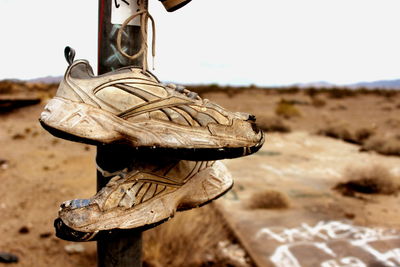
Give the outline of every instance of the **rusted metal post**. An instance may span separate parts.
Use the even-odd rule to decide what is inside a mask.
[[[133,12],[137,11],[138,0],[99,0],[98,64],[98,74],[102,74],[125,66],[142,66],[144,58],[140,57],[133,61],[129,60],[123,56],[117,51],[116,44],[117,32],[121,25],[112,23],[112,15],[114,15],[113,22],[115,22],[115,11],[120,11],[120,9],[129,9]],[[97,241],[98,267],[120,266],[118,267],[127,266],[138,267],[142,266],[141,258],[142,240],[142,232],[139,230],[125,230],[123,234],[113,235],[105,235],[101,240]],[[126,167],[132,162],[136,155],[128,147],[120,146],[107,145],[105,146],[98,146],[97,151],[96,162],[101,169],[111,173],[122,169]],[[142,40],[140,32],[140,26],[128,25],[123,36],[122,47],[128,54],[134,54],[140,49]],[[98,170],[97,175],[97,190],[100,190],[110,179],[105,177]],[[146,9],[148,5],[147,0],[140,0],[145,2]]]

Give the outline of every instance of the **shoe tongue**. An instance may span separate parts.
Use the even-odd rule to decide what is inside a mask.
[[[84,79],[86,78],[90,78],[94,76],[92,68],[88,62],[89,61],[83,60],[77,60],[73,62],[73,63],[70,67],[70,73],[71,77],[76,78],[80,78]]]

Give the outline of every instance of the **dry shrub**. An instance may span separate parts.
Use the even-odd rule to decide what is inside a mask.
[[[315,88],[313,87],[308,87],[310,88],[305,88],[304,90],[304,94],[309,96],[313,98],[314,97],[322,92],[322,89]]]
[[[351,168],[351,167],[346,168],[343,177],[344,181],[337,184],[334,189],[338,191],[342,194],[348,196],[355,196],[356,193],[369,194],[382,194],[389,195],[394,194],[400,190],[399,181],[398,177],[394,177],[384,166],[378,165],[371,165],[373,166]]]
[[[400,120],[396,118],[390,118],[386,120],[385,123],[388,126],[392,128],[400,128]]]
[[[312,105],[317,108],[324,107],[326,105],[326,101],[325,101],[322,99],[317,97],[313,97],[312,100]]]
[[[275,111],[275,113],[279,116],[289,119],[294,117],[298,117],[302,115],[301,114],[299,110],[293,104],[282,99],[277,105]]]
[[[371,128],[361,128],[357,130],[354,135],[355,135],[354,138],[357,144],[362,144],[369,138],[375,134],[375,130]]]
[[[4,80],[2,81],[0,81],[0,94],[8,94],[12,92],[13,91],[13,87],[14,83],[10,81]]]
[[[375,133],[374,129],[370,128],[360,128],[354,131],[351,131],[346,123],[336,123],[334,124],[328,124],[325,128],[321,128],[317,133],[317,134],[334,138],[338,139],[354,144],[362,145],[369,138],[375,134]]]
[[[285,123],[281,118],[274,116],[258,115],[256,120],[257,124],[261,130],[269,132],[281,132],[286,133],[291,131],[290,127],[287,125]]]
[[[388,135],[381,135],[375,136],[366,140],[362,146],[362,150],[367,151],[375,151],[381,154],[386,155],[396,156],[400,156],[400,135],[397,135],[392,134]]]
[[[291,105],[310,105],[310,102],[309,101],[305,101],[296,99],[287,99],[283,98],[279,101],[282,103],[288,104]]]
[[[339,139],[344,141],[354,143],[354,139],[353,136],[344,123],[339,123],[335,124],[328,124],[325,128],[321,128],[317,133],[320,135],[327,136],[333,138]]]
[[[339,110],[346,110],[348,109],[345,105],[341,104],[339,104],[335,106],[330,108],[330,110],[334,111]]]
[[[247,207],[250,209],[285,209],[289,207],[289,201],[286,195],[278,191],[272,190],[264,190],[266,191],[261,191],[257,192],[250,197]]]
[[[335,99],[341,99],[349,97],[353,97],[357,95],[357,91],[347,88],[333,88],[326,91],[328,93],[328,97]]]
[[[273,88],[275,89],[277,93],[282,94],[296,94],[300,92],[302,90],[299,87],[295,86],[288,86],[290,87],[278,88]]]
[[[260,88],[254,85],[250,85],[245,87],[241,86],[237,87],[227,86],[221,86],[217,84],[211,84],[209,85],[186,85],[185,87],[189,90],[197,93],[202,97],[209,93],[221,93],[226,95],[230,98],[232,98],[238,95],[243,93],[248,94],[262,90],[262,88]]]
[[[213,262],[208,264],[207,266],[225,267],[246,267],[255,266],[251,262],[243,248],[237,244],[233,244],[228,241],[222,241],[218,243],[217,256],[216,258],[218,263]]]
[[[144,235],[143,249],[145,266],[157,267],[166,266],[207,266],[227,266],[220,262],[215,262],[219,259],[215,254],[218,249],[218,243],[225,240],[231,240],[233,239],[221,215],[210,205],[201,208],[179,213],[171,220],[153,229],[146,231]]]
[[[392,107],[389,106],[385,106],[380,109],[383,111],[392,111]]]

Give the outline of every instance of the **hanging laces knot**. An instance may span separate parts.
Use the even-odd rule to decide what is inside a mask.
[[[117,50],[124,56],[131,60],[133,60],[137,58],[143,54],[144,59],[143,62],[143,69],[144,73],[148,68],[147,59],[147,51],[148,47],[147,40],[147,36],[148,32],[147,31],[148,21],[150,18],[152,30],[152,44],[153,70],[154,68],[155,46],[155,22],[153,18],[150,14],[145,7],[143,1],[140,5],[140,10],[126,19],[121,26],[118,31],[116,43],[117,45]],[[142,40],[142,45],[138,52],[132,55],[128,54],[122,50],[122,35],[124,30],[130,21],[134,19],[140,15],[140,28]]]

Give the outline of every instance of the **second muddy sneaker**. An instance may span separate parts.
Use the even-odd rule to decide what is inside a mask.
[[[62,204],[59,213],[60,220],[56,227],[60,227],[64,224],[75,231],[88,234],[80,234],[79,241],[92,238],[94,234],[102,231],[120,229],[131,229],[155,225],[173,216],[175,212],[202,206],[224,194],[232,187],[233,183],[232,177],[223,164],[218,162],[172,161],[156,165],[146,164],[141,166],[136,163],[136,170],[121,174],[116,176],[91,199],[80,199],[68,201]],[[74,240],[73,236],[64,239]],[[59,237],[64,235],[60,232]]]
[[[153,74],[140,68],[126,67],[103,75],[95,76],[87,60],[73,60],[73,51],[66,49],[67,60],[70,64],[54,98],[49,101],[40,117],[40,121],[44,128],[56,136],[67,139],[96,145],[100,144],[123,143],[139,149],[163,152],[180,159],[205,160],[213,160],[245,156],[258,151],[263,144],[264,138],[263,132],[259,130],[255,123],[255,117],[248,114],[228,111],[216,104],[205,99],[201,99],[197,94],[179,86],[161,84]]]

